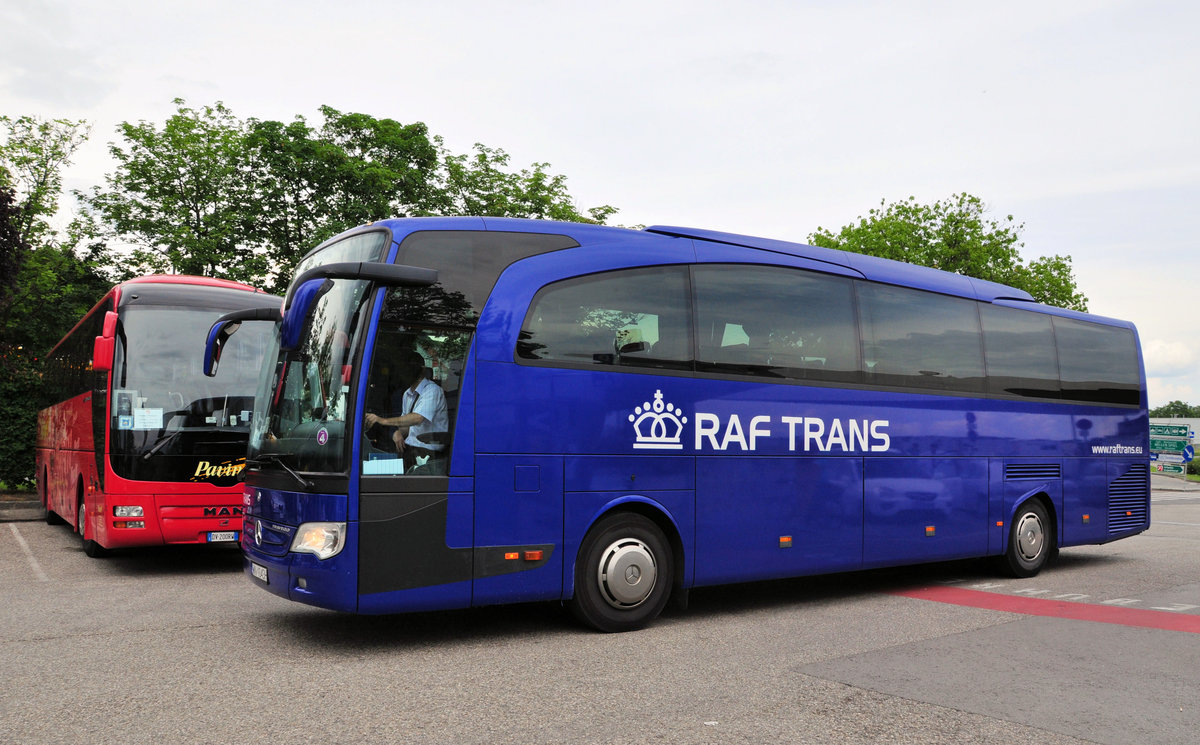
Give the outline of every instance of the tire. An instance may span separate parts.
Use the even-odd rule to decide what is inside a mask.
[[[86,517],[84,496],[80,493],[78,501],[78,506],[76,522],[76,531],[80,538],[83,551],[89,558],[99,558],[107,555],[108,551],[95,541],[87,538],[85,534],[86,528]]]
[[[1044,506],[1039,500],[1033,499],[1023,503],[1014,516],[1011,526],[1007,550],[1002,559],[1001,567],[1008,574],[1017,578],[1025,578],[1037,575],[1055,551],[1055,531]]]
[[[575,595],[568,605],[576,618],[586,625],[603,632],[622,632],[642,628],[659,615],[669,600],[674,574],[674,557],[667,539],[657,525],[647,518],[633,513],[619,513],[604,518],[589,531],[580,549],[575,568]]]

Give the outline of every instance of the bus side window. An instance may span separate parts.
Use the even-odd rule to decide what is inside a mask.
[[[781,378],[851,382],[859,380],[859,356],[852,287],[848,279],[785,267],[740,265],[698,265],[694,271],[697,323],[701,331],[698,370],[716,373]]]
[[[679,369],[691,369],[691,360],[686,268],[674,266],[615,271],[560,281],[542,288],[535,297],[525,318],[515,352],[516,360],[537,360],[582,365],[611,365]],[[661,337],[660,332],[670,329],[670,338]]]

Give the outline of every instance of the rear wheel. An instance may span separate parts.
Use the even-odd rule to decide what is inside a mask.
[[[1015,577],[1022,578],[1034,576],[1042,569],[1054,551],[1054,531],[1045,508],[1039,500],[1033,499],[1023,504],[1014,517],[1011,527],[1007,550],[1003,558],[1002,568]]]
[[[589,531],[581,547],[575,570],[575,595],[570,604],[571,610],[580,621],[601,631],[618,632],[641,628],[660,614],[669,599],[674,572],[674,557],[666,538],[657,525],[647,518],[633,513],[620,513],[603,519]]]

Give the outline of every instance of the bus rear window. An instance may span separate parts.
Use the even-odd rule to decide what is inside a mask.
[[[1136,346],[1132,331],[1128,329],[1055,317],[1053,321],[1058,349],[1063,398],[1070,400],[1130,405],[1138,405],[1140,398],[1139,384],[1140,374]]]

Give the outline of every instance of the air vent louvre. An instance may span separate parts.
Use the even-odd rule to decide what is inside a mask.
[[[1057,479],[1061,477],[1061,466],[1057,463],[1025,463],[1021,464],[1005,464],[1005,480],[1036,480]]]
[[[1144,463],[1135,463],[1121,476],[1109,484],[1108,534],[1116,534],[1144,526],[1147,520],[1149,505],[1148,466]]]

